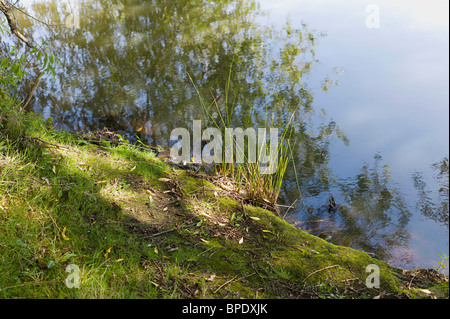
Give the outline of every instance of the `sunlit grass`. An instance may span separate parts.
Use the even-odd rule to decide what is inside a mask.
[[[167,167],[165,163],[157,161],[152,153],[140,150],[133,146],[93,148],[78,138],[65,132],[54,132],[41,121],[32,116],[24,118],[24,122],[4,122],[0,135],[0,234],[0,298],[22,297],[41,298],[146,298],[165,297],[155,284],[148,283],[154,268],[145,269],[140,266],[144,255],[147,260],[162,260],[162,255],[153,253],[153,248],[141,241],[133,240],[134,235],[125,231],[124,227],[126,216],[122,210],[114,205],[115,200],[133,200],[133,194],[127,181],[133,174],[143,179],[156,179]],[[80,289],[70,289],[63,284],[69,273],[65,270],[68,264],[80,265]],[[172,265],[170,269],[171,276],[183,276],[182,270]],[[177,296],[177,292],[169,291],[166,297]],[[166,273],[166,267],[162,267],[161,272]]]
[[[170,167],[152,153],[126,143],[114,146],[106,144],[94,145],[87,143],[80,136],[52,130],[49,124],[28,114],[21,119],[3,117],[0,132],[0,298],[247,298],[251,297],[266,298],[293,296],[334,297],[338,291],[348,292],[340,278],[366,278],[365,265],[375,262],[384,267],[382,273],[391,282],[394,278],[388,267],[365,253],[335,246],[299,230],[266,210],[237,201],[223,194],[214,194],[219,187],[188,172]],[[255,195],[267,200],[272,196],[266,190],[282,181],[282,174],[262,176],[256,166],[236,165],[223,168],[234,170],[235,177],[248,192],[254,187]],[[319,268],[338,263],[347,265],[335,273],[330,269],[319,274],[333,288],[333,295],[316,288],[317,278],[310,276]],[[70,265],[77,265],[80,277],[79,288],[71,288],[64,283],[70,275],[66,268]],[[278,150],[286,162],[291,154],[287,128],[284,146]],[[305,280],[310,278],[306,290],[290,289],[305,284]],[[148,189],[155,193],[154,206],[149,200]],[[397,292],[395,283],[388,288]],[[320,253],[308,258],[313,250]],[[369,296],[377,292],[363,291]],[[278,167],[285,165],[281,160]]]

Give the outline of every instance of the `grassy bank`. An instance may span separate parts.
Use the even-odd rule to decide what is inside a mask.
[[[334,245],[297,229],[266,209],[248,204],[233,188],[233,183],[224,177],[203,175],[175,166],[158,158],[152,151],[133,146],[107,132],[81,136],[53,130],[51,125],[31,115],[20,116],[2,106],[0,119],[0,298],[286,298],[448,298],[448,279],[431,270],[405,270],[393,268],[361,251]],[[380,270],[380,288],[366,288],[366,266],[376,264]],[[79,268],[79,288],[69,288],[64,282],[71,273],[66,271],[68,264]]]

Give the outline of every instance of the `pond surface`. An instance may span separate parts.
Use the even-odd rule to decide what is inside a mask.
[[[203,119],[204,128],[212,124],[201,105],[200,99],[218,116],[224,115],[231,127],[263,127],[267,117],[280,128],[295,110],[294,160],[288,168],[279,202],[288,208],[282,213],[297,227],[334,243],[362,249],[396,266],[408,268],[435,266],[444,254],[449,254],[448,223],[449,182],[448,45],[448,3],[444,1],[377,1],[380,28],[368,28],[366,21],[373,12],[366,10],[371,1],[303,1],[287,0],[185,1],[42,0],[21,2],[34,17],[56,26],[50,29],[28,17],[17,14],[25,33],[39,41],[42,37],[60,61],[55,78],[46,78],[36,93],[33,106],[35,112],[52,118],[56,128],[79,132],[108,128],[144,142],[168,147],[170,131],[178,127],[192,128],[193,120]],[[329,210],[330,195],[337,205]]]

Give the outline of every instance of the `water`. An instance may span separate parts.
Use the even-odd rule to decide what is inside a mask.
[[[207,104],[212,103],[213,111],[232,114],[230,121],[232,127],[257,127],[263,125],[267,112],[279,127],[297,107],[294,160],[285,177],[280,204],[288,206],[295,203],[286,213],[289,221],[297,227],[335,243],[362,249],[394,265],[407,268],[435,266],[441,260],[438,254],[448,254],[448,3],[444,1],[350,1],[251,1],[245,0],[212,2],[188,0],[182,1],[105,1],[60,1],[21,1],[33,15],[52,24],[63,24],[72,28],[54,27],[51,32],[43,25],[18,14],[27,35],[46,41],[61,61],[55,79],[47,78],[36,93],[33,109],[45,118],[52,117],[56,128],[79,132],[107,127],[154,144],[170,145],[168,138],[172,128],[185,127],[192,131],[192,120],[203,119],[206,127],[210,125],[201,107],[197,89]],[[367,4],[376,3],[380,11],[380,28],[366,28]],[[335,199],[336,207],[328,209],[330,195]],[[227,78],[232,80],[227,92]]]
[[[433,1],[425,3],[418,1],[342,1],[338,3],[327,1],[286,1],[263,1],[263,9],[270,11],[273,20],[282,21],[288,17],[292,22],[307,21],[310,28],[327,31],[328,36],[321,40],[317,55],[322,64],[319,68],[322,76],[335,66],[338,73],[329,73],[340,84],[325,93],[315,91],[315,104],[324,106],[329,116],[342,126],[350,140],[350,147],[336,142],[331,146],[330,167],[336,175],[338,187],[334,186],[329,190],[343,202],[349,202],[348,192],[342,192],[342,185],[352,188],[366,162],[369,166],[389,165],[390,180],[386,183],[397,192],[396,207],[385,210],[392,219],[386,226],[370,227],[370,222],[382,223],[384,216],[374,217],[371,211],[374,205],[370,200],[383,195],[379,192],[366,190],[360,199],[350,199],[356,209],[360,224],[357,230],[341,221],[341,217],[313,211],[314,219],[330,219],[322,223],[322,236],[343,244],[356,246],[373,252],[395,265],[406,267],[434,267],[437,254],[448,254],[448,173],[430,167],[432,163],[440,162],[448,153],[448,5],[447,1]],[[370,29],[364,24],[367,16],[366,7],[372,3],[377,4],[380,10],[380,29]],[[308,214],[300,211],[295,217],[303,221]],[[321,202],[327,202],[325,193]]]

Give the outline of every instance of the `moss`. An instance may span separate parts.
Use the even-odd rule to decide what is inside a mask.
[[[428,288],[433,293],[436,298],[444,299],[448,299],[449,297],[449,283],[448,281],[438,285]]]
[[[372,258],[364,252],[331,244],[324,240],[306,233],[294,227],[272,213],[259,207],[243,206],[251,224],[245,224],[247,230],[251,228],[250,238],[245,240],[242,245],[234,241],[214,241],[215,248],[207,258],[201,259],[201,263],[210,270],[218,272],[224,275],[233,275],[238,268],[241,274],[250,273],[256,268],[274,278],[296,281],[300,284],[314,285],[325,282],[331,283],[335,287],[345,289],[349,282],[358,284],[358,288],[365,287],[365,280],[370,273],[366,273],[366,267],[371,264],[377,264],[381,270],[380,279],[384,289],[391,292],[397,291],[396,279],[394,274],[386,264]],[[231,213],[241,213],[241,206],[237,201],[227,197],[217,199],[221,211]],[[265,253],[258,256],[253,255],[249,251],[261,249]],[[377,294],[376,291],[366,290],[368,296]],[[243,235],[246,235],[245,231],[241,230]]]
[[[326,282],[332,282],[334,286],[344,288],[350,281],[358,282],[360,286],[365,286],[365,281],[369,274],[366,270],[367,265],[376,264],[380,269],[380,282],[384,290],[391,292],[398,291],[395,271],[383,262],[372,258],[365,252],[346,247],[334,245],[322,239],[304,232],[294,227],[270,212],[261,208],[246,206],[245,210],[249,216],[258,218],[254,222],[259,224],[262,229],[271,232],[264,232],[264,242],[268,247],[275,266],[283,268],[294,277],[306,280],[311,283]]]
[[[237,201],[232,199],[228,197],[222,197],[217,199],[222,209],[230,210],[234,210],[239,209],[240,205]]]
[[[184,193],[189,196],[194,195],[199,195],[205,199],[214,198],[214,192],[217,188],[212,184],[210,182],[203,179],[190,176],[186,171],[181,171],[176,174],[176,179]]]

